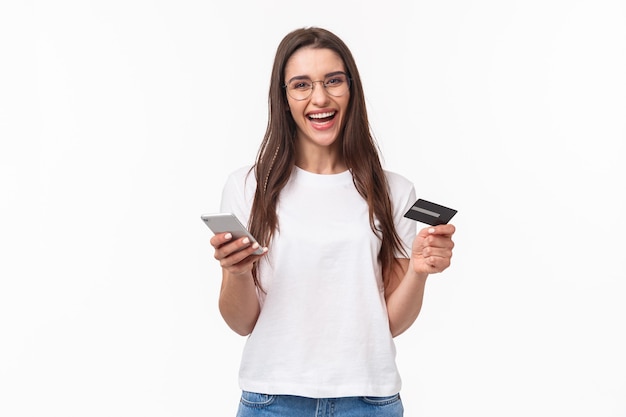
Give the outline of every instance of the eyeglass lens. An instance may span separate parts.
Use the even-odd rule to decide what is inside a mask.
[[[309,97],[312,93],[315,83],[323,83],[323,86],[328,94],[336,97],[344,95],[349,89],[349,80],[346,74],[342,73],[338,73],[327,77],[322,81],[313,81],[307,78],[296,77],[288,82],[286,86],[288,94],[295,100],[303,100]]]

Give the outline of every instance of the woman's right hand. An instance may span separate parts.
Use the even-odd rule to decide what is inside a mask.
[[[220,266],[231,274],[236,275],[243,275],[251,272],[254,263],[268,252],[268,247],[263,247],[263,253],[259,255],[252,254],[259,248],[259,244],[255,242],[251,244],[250,240],[246,237],[232,241],[232,234],[227,232],[214,235],[210,240],[210,244],[215,248],[214,258],[220,262]]]

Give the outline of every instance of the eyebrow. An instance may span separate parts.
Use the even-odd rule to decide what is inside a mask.
[[[309,76],[305,75],[299,75],[291,78],[286,82],[290,82],[296,80],[309,80],[313,79]],[[324,77],[324,79],[333,76],[340,74],[347,75],[344,71],[333,71],[335,72],[327,73]]]

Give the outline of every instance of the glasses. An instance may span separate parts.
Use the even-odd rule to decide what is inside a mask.
[[[288,95],[293,99],[299,101],[308,99],[312,94],[315,83],[321,83],[328,94],[335,97],[339,97],[347,93],[350,88],[350,78],[344,72],[338,72],[328,75],[324,80],[312,81],[310,78],[301,76],[295,77],[289,80],[283,87],[286,88]]]

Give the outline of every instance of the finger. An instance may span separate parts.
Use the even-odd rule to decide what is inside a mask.
[[[229,267],[240,263],[247,260],[247,258],[251,258],[249,262],[253,262],[257,260],[267,252],[267,248],[263,248],[263,253],[258,255],[253,254],[259,249],[259,244],[255,242],[251,244],[248,238],[243,238],[226,245],[216,251],[216,259],[220,260],[221,267]]]
[[[225,232],[227,233],[223,233],[215,234],[210,240],[210,244],[216,249],[228,242],[232,239],[232,234],[229,232]]]
[[[424,247],[439,248],[450,250],[454,248],[455,244],[451,237],[447,236],[440,236],[432,235],[424,239]]]
[[[231,256],[220,260],[220,266],[223,268],[236,273],[239,271],[245,271],[250,269],[252,264],[256,262],[260,258],[267,252],[267,248],[263,248],[263,253],[259,255],[255,255],[253,252],[256,250],[251,247],[237,252]]]
[[[450,235],[435,234],[435,230],[431,232],[431,228],[427,228],[420,231],[420,235],[416,241],[419,242],[420,247],[439,247],[443,248],[450,249],[454,248],[454,243]]]
[[[434,246],[424,246],[421,251],[422,257],[426,259],[429,258],[436,258],[434,257],[442,258],[446,258],[450,259],[452,256],[452,247]]]
[[[424,257],[424,261],[430,270],[430,272],[441,272],[446,269],[451,265],[451,255],[449,256],[434,256]]]
[[[450,259],[448,258],[443,258],[436,257],[432,258],[429,258],[428,263],[429,267],[432,268],[433,272],[441,272],[448,268],[451,264]]]
[[[455,232],[456,229],[454,225],[450,224],[444,224],[442,225],[432,226],[421,230],[420,233],[424,233],[423,236],[432,235],[437,235],[452,236]]]
[[[217,247],[215,251],[215,255],[216,259],[222,259],[230,256],[234,254],[243,251],[245,255],[256,251],[259,247],[258,243],[252,244],[248,237],[244,237],[231,242],[228,240],[222,245]]]
[[[268,248],[264,246],[262,254],[256,255],[252,253],[250,255],[246,256],[240,261],[231,265],[227,264],[221,267],[231,273],[236,275],[245,273],[249,272],[252,268],[254,263],[256,262],[268,252]],[[239,255],[246,251],[250,250],[253,252],[257,249],[250,248],[236,253]],[[232,260],[238,259],[238,256],[233,259]],[[231,260],[230,258],[227,259]]]

